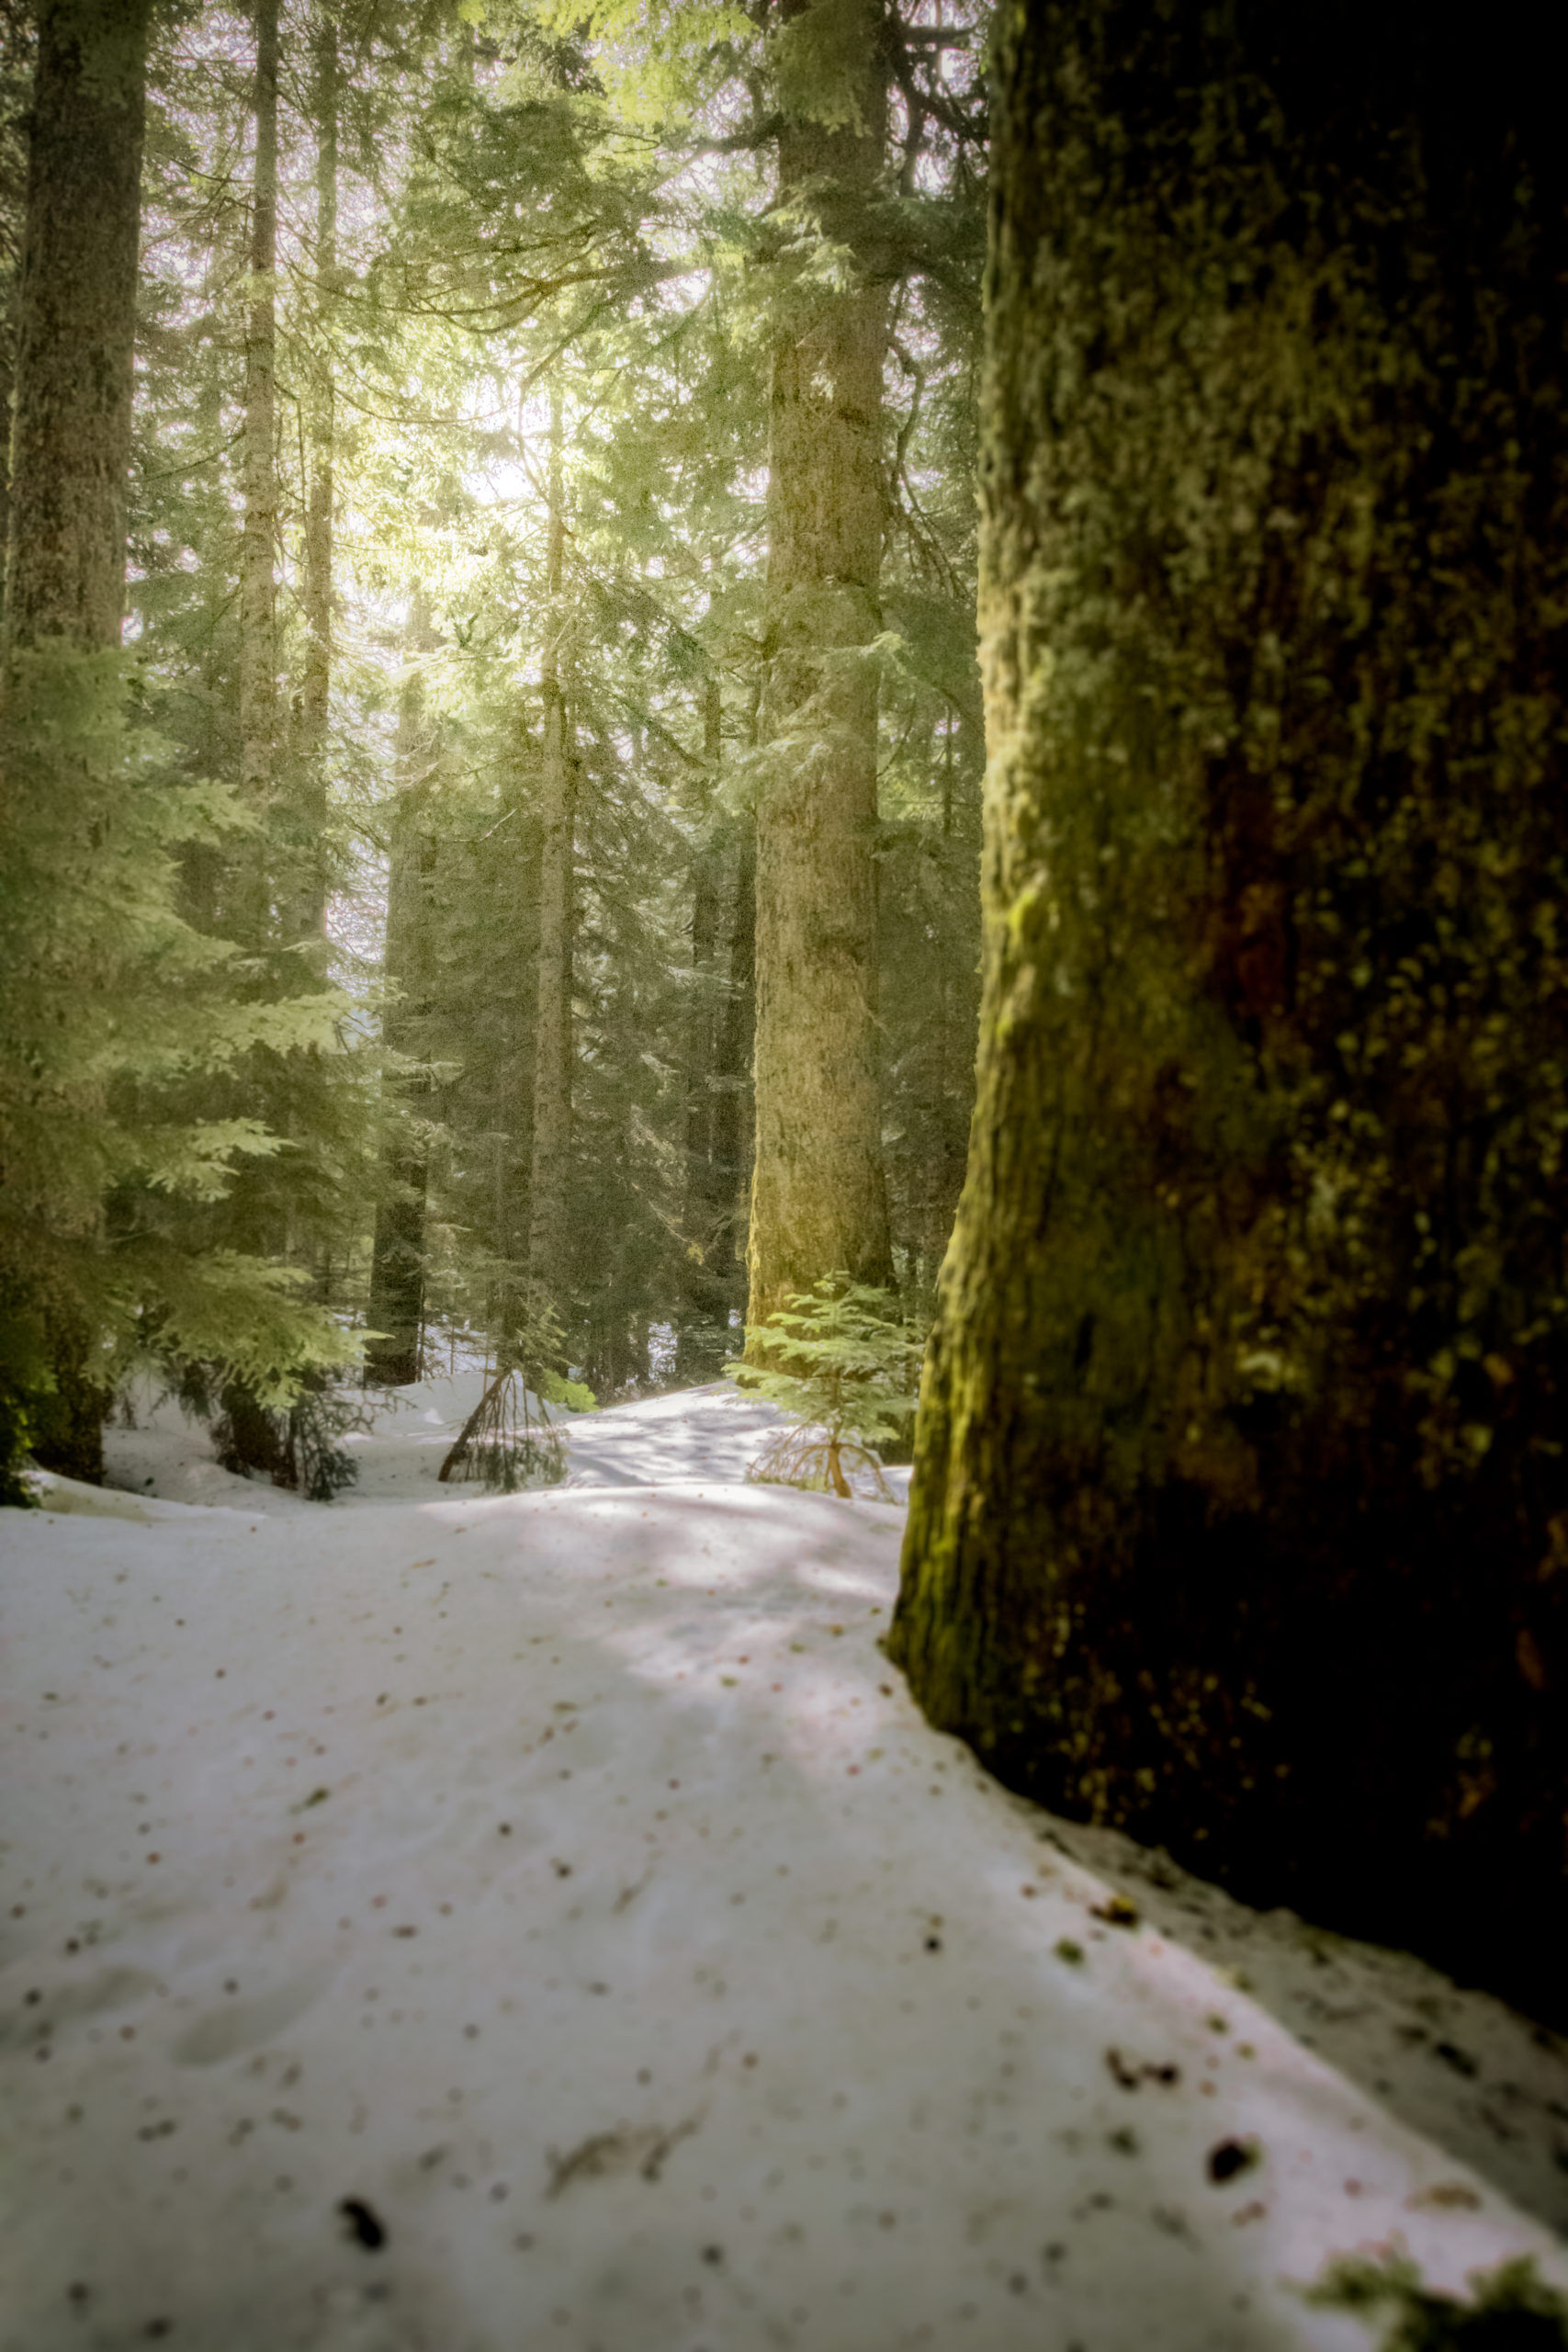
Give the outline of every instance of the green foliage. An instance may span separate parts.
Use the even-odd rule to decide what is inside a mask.
[[[251,1252],[192,1249],[192,1233],[231,1187],[238,1169],[282,1148],[254,1118],[210,1114],[210,1087],[253,1055],[279,1058],[320,1044],[333,1009],[306,999],[287,1009],[235,1001],[233,949],[198,933],[176,912],[177,850],[241,833],[244,821],[221,787],[170,780],[167,750],[139,724],[140,673],[118,654],[49,646],[11,655],[0,722],[6,850],[0,877],[0,1463],[18,1463],[57,1385],[63,1350],[87,1388],[107,1396],[136,1363],[212,1355],[280,1398],[290,1393],[298,1369],[351,1354],[341,1330],[280,1271]]]
[[[179,1364],[175,1391],[187,1412],[210,1419],[214,1457],[223,1468],[241,1476],[261,1472],[280,1487],[299,1491],[310,1501],[328,1502],[357,1479],[358,1463],[337,1441],[345,1434],[371,1427],[371,1415],[361,1396],[344,1390],[325,1366],[295,1367],[284,1399],[269,1407],[259,1402],[255,1385],[243,1378],[226,1377],[210,1363],[185,1361]]]
[[[202,35],[155,48],[150,93],[128,593],[142,748],[100,746],[103,810],[45,786],[35,855],[0,886],[94,955],[50,972],[22,944],[0,969],[62,1080],[16,1148],[65,1214],[0,1333],[6,1443],[50,1402],[52,1314],[75,1320],[107,1390],[139,1354],[245,1388],[263,1420],[343,1362],[345,1327],[363,1317],[371,1223],[423,1161],[426,1313],[496,1338],[527,1259],[538,870],[539,668],[547,624],[540,464],[548,382],[563,393],[569,522],[559,652],[576,766],[571,1175],[575,1256],[560,1303],[570,1356],[602,1396],[715,1365],[742,1296],[750,1018],[750,817],[761,673],[768,364],[789,284],[808,305],[866,240],[866,223],[773,219],[767,87],[777,68],[806,111],[833,110],[836,42],[858,12],[818,7],[773,62],[751,14],[695,0],[542,15],[519,0],[459,12],[372,7],[340,40],[337,247],[324,267],[312,215],[317,103],[309,72],[284,88],[278,312],[278,732],[269,793],[240,805],[238,570],[243,497],[249,76]],[[900,1264],[928,1282],[950,1217],[967,1109],[979,727],[972,636],[975,190],[957,187],[953,135],[927,115],[871,237],[897,298],[887,425],[893,500],[882,646],[885,964],[891,1199]],[[322,739],[288,719],[305,673],[305,521],[321,469],[312,435],[331,378],[334,527],[330,708]],[[388,850],[412,769],[425,939],[418,980],[380,965]],[[73,860],[114,858],[116,842],[141,874],[138,944],[118,969]],[[430,613],[421,652],[430,754],[400,765],[394,738],[411,582]],[[306,56],[319,17],[285,0],[285,40]],[[21,149],[0,145],[0,213]],[[694,941],[698,893],[708,893],[711,946]],[[327,889],[328,937],[300,914]]]
[[[575,1411],[592,1409],[597,1401],[589,1386],[568,1376],[562,1354],[564,1326],[550,1304],[525,1292],[504,1308],[496,1372],[445,1460],[438,1476],[443,1482],[471,1479],[509,1494],[529,1486],[557,1484],[566,1476],[567,1461],[558,1422],[550,1417],[549,1404]]]
[[[560,1431],[519,1370],[496,1373],[443,1464],[439,1475],[442,1482],[473,1480],[505,1494],[561,1482],[568,1467]]]
[[[1380,2263],[1356,2256],[1337,2260],[1305,2295],[1309,2304],[1368,2316],[1392,2308],[1393,2316],[1379,2352],[1561,2352],[1568,2344],[1568,2301],[1539,2278],[1531,2257],[1507,2260],[1488,2275],[1472,2274],[1473,2299],[1468,2302],[1422,2288],[1420,2269],[1406,2256],[1396,2254]]]
[[[769,1442],[749,1474],[757,1479],[850,1494],[845,1463],[868,1467],[880,1491],[886,1493],[875,1448],[901,1437],[916,1407],[914,1389],[922,1343],[893,1292],[851,1282],[842,1272],[825,1277],[761,1326],[747,1326],[749,1362],[726,1365],[726,1374],[794,1418]]]

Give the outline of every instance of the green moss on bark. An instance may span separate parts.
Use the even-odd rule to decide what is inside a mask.
[[[1394,9],[1375,33],[1332,7],[1292,34],[1259,6],[1166,17],[1134,0],[1068,0],[1048,13],[1009,7],[998,25],[981,621],[988,699],[985,998],[971,1163],[927,1374],[897,1650],[927,1709],[1020,1786],[1172,1846],[1242,1884],[1455,1956],[1546,2005],[1563,1959],[1568,1387],[1568,796],[1564,792],[1563,209],[1556,137],[1529,72],[1448,48],[1437,20]]]

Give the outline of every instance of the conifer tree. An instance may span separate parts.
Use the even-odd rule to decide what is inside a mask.
[[[317,330],[308,401],[310,430],[302,595],[306,633],[295,762],[299,779],[301,868],[298,928],[308,938],[323,932],[327,900],[329,813],[327,780],[328,734],[332,675],[334,459],[333,298],[337,270],[338,155],[340,62],[336,17],[323,8],[313,32],[313,129],[315,143],[315,289]]]
[[[528,1260],[530,1292],[558,1313],[566,1292],[569,1159],[571,1122],[572,902],[577,770],[570,738],[563,653],[568,626],[563,590],[565,534],[561,402],[558,390],[551,389],[548,446],[545,635],[541,662],[543,735],[539,808],[540,869]]]
[[[886,164],[888,83],[881,0],[785,0],[773,33],[780,213],[807,243],[828,239],[845,285],[782,268],[770,385],[765,741],[771,758],[757,809],[756,1137],[749,1255],[749,1325],[761,1326],[791,1296],[835,1268],[874,1286],[891,1272],[882,1147],[875,1001],[876,670],[865,651],[879,631],[878,588],[884,535],[883,374],[888,338],[888,285],[865,266],[865,217]]]
[[[433,875],[437,850],[429,818],[431,738],[422,663],[431,650],[432,636],[424,594],[416,589],[411,602],[397,728],[395,796],[389,817],[389,868],[383,977],[399,994],[382,1017],[383,1042],[397,1055],[421,1052],[429,1008]],[[370,1376],[394,1385],[415,1382],[420,1375],[423,1313],[428,1144],[422,1114],[427,1109],[428,1081],[419,1075],[404,1089],[403,1115],[393,1117],[385,1156],[383,1198],[378,1203],[369,1283],[367,1325],[379,1335],[367,1349],[367,1368]]]
[[[0,842],[20,881],[34,813],[28,797],[51,787],[27,762],[21,720],[28,692],[20,667],[29,655],[53,668],[56,690],[67,697],[110,695],[121,632],[149,0],[54,0],[39,10],[25,229],[17,298],[0,703],[10,724],[6,774],[0,775]],[[97,1375],[95,1325],[59,1257],[95,1251],[103,1204],[92,1159],[37,1197],[41,1168],[27,1165],[28,1116],[14,1096],[10,1136],[0,1142],[0,1168],[20,1216],[1,1266],[12,1395],[32,1395],[30,1434],[42,1459],[80,1477],[99,1476],[104,1388]],[[94,1124],[103,1116],[102,1080],[79,1070],[64,1074],[76,1120]],[[27,1238],[28,1206],[48,1219],[44,1232]],[[28,1091],[27,1077],[13,1068],[13,1086]]]
[[[271,809],[277,740],[277,658],[276,619],[276,569],[277,535],[276,312],[277,164],[278,0],[254,0],[255,50],[253,117],[254,143],[245,338],[244,436],[244,519],[240,586],[240,720],[242,783],[251,808],[265,817]],[[263,850],[252,911],[255,945],[265,936],[271,890]]]

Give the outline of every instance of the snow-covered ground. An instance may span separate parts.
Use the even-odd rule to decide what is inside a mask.
[[[433,1483],[460,1399],[434,1392],[367,1445],[360,1499],[326,1510],[203,1469],[176,1430],[116,1432],[117,1494],[54,1487],[51,1510],[0,1518],[6,1709],[0,1730],[0,2068],[4,2068],[0,2344],[5,2352],[114,2352],[157,2338],[208,2352],[1241,2352],[1286,2346],[1362,2352],[1377,2333],[1299,2292],[1338,2253],[1404,2246],[1438,2287],[1522,2252],[1567,2288],[1568,2064],[1558,2042],[1412,1962],[1250,1913],[1122,1840],[1070,1827],[1011,1799],[922,1721],[877,1647],[895,1591],[900,1511],[739,1483],[763,1409],[719,1390],[586,1417],[572,1432],[574,1486],[502,1499]],[[183,1478],[227,1509],[157,1498]]]
[[[658,1483],[686,1477],[740,1481],[778,1416],[777,1409],[721,1382],[587,1415],[557,1414],[569,1449],[572,1487]],[[349,1432],[341,1442],[356,1464],[358,1476],[338,1501],[348,1506],[423,1499],[442,1493],[437,1482],[441,1463],[483,1393],[484,1374],[469,1370],[397,1391],[371,1391],[365,1399],[368,1429]],[[288,1510],[317,1508],[223,1472],[213,1460],[206,1424],[188,1419],[173,1399],[150,1392],[134,1400],[134,1426],[114,1426],[106,1434],[106,1476],[111,1487],[169,1499]],[[896,1493],[907,1494],[908,1470],[890,1469],[886,1476]]]

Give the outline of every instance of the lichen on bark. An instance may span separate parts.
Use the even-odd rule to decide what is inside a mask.
[[[1021,1787],[1178,1849],[1247,1889],[1421,1942],[1550,2006],[1568,1937],[1564,1879],[1568,1321],[1567,796],[1563,792],[1565,510],[1562,164],[1539,85],[1456,44],[1438,18],[1398,7],[1371,29],[1337,6],[1297,27],[1258,6],[1168,16],[1138,0],[1005,9],[997,34],[981,619],[989,738],[980,1083],[969,1169],[927,1374],[896,1650],[925,1706]]]

